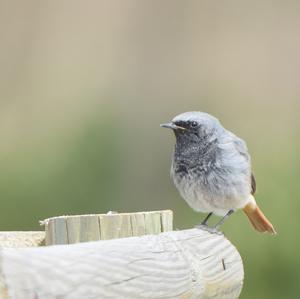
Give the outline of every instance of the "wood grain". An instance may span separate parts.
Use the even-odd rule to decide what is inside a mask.
[[[46,245],[71,244],[81,242],[94,241],[145,235],[146,234],[160,234],[158,233],[169,231],[173,229],[173,213],[169,210],[164,210],[162,211],[156,211],[132,213],[115,213],[88,215],[68,216],[53,217],[45,220],[42,222],[45,226],[46,236]]]
[[[3,275],[8,292],[8,298],[27,299],[37,298],[41,299],[60,298],[74,299],[81,298],[89,299],[96,298],[154,299],[171,298],[179,299],[198,298],[232,299],[238,297],[241,291],[243,280],[243,267],[241,257],[237,251],[224,236],[214,234],[198,229],[171,231],[160,234],[67,245],[18,249],[12,248],[2,248],[0,255]]]
[[[0,248],[3,247],[30,247],[41,246],[44,244],[45,240],[45,232],[41,231],[12,231],[8,231],[6,232],[0,232]]]

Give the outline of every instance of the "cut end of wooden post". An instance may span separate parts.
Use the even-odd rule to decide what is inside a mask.
[[[132,213],[125,213],[109,212],[105,214],[80,215],[55,217],[43,220],[41,224],[45,225],[46,237],[46,245],[65,244],[111,239],[152,234],[156,234],[173,230],[173,212],[170,210],[165,210],[161,211],[142,212]]]

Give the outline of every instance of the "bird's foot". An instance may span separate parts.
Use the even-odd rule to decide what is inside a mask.
[[[200,225],[196,225],[195,228],[199,229],[204,230],[212,234],[223,235],[223,232],[219,231],[216,227],[210,227],[205,224],[198,224]]]

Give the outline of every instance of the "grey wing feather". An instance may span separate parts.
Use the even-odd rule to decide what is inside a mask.
[[[250,155],[249,155],[247,146],[245,141],[237,136],[230,132],[231,137],[232,136],[235,147],[239,153],[245,157],[247,161],[250,161]]]
[[[251,175],[251,194],[254,195],[256,191],[256,181],[254,176],[252,172]]]
[[[250,155],[249,155],[247,146],[245,141],[238,137],[234,134],[232,132],[228,131],[228,134],[232,137],[235,147],[240,154],[244,156],[246,160],[250,162]],[[256,181],[254,176],[252,172],[251,175],[251,194],[254,195],[256,191]]]

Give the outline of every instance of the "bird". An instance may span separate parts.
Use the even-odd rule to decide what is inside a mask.
[[[168,128],[174,131],[176,139],[175,147],[172,158],[171,167],[171,177],[180,194],[190,207],[196,211],[208,214],[198,227],[205,229],[213,233],[220,233],[219,229],[226,219],[237,210],[242,209],[249,219],[254,229],[260,232],[267,232],[272,234],[276,234],[274,227],[261,210],[256,202],[254,196],[256,189],[256,182],[251,167],[251,158],[245,141],[223,127],[219,120],[215,117],[207,113],[198,111],[193,111],[180,114],[174,117],[172,121],[161,125],[161,127]],[[220,221],[212,227],[208,227],[208,221],[212,214],[222,217]]]

